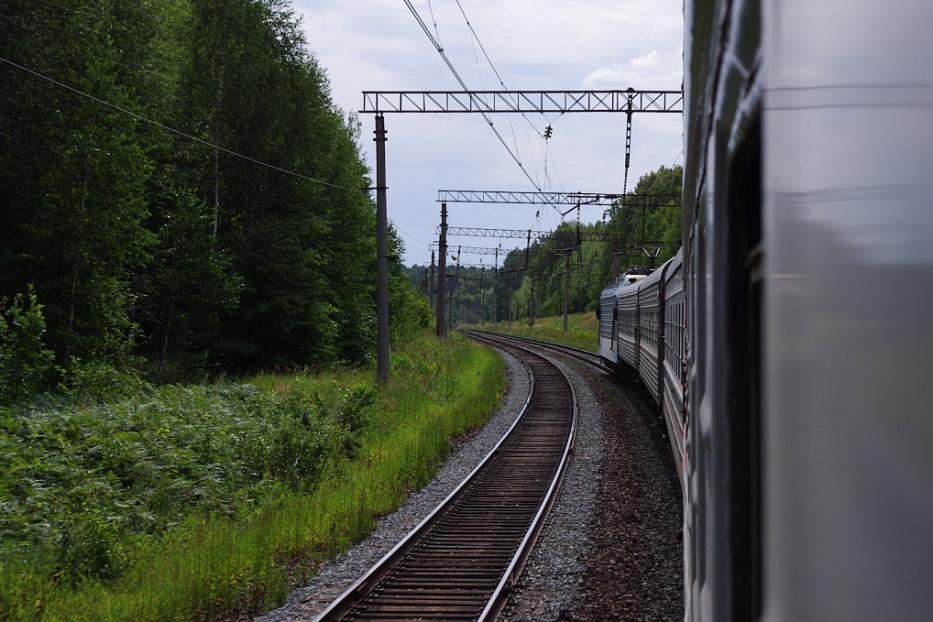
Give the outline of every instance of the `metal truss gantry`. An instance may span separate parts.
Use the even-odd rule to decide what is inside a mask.
[[[582,206],[602,206],[610,208],[621,204],[626,207],[647,209],[669,205],[680,206],[681,196],[676,194],[660,194],[571,192],[513,191],[479,190],[438,190],[437,202],[444,203],[479,204],[540,205],[554,206],[563,217]],[[563,211],[559,206],[571,206]]]
[[[457,246],[458,254],[465,254],[491,256],[495,256],[507,254],[510,250],[494,247]],[[439,250],[440,243],[436,241],[432,241],[429,246],[429,251],[434,251]],[[451,250],[452,246],[448,245],[448,252]]]
[[[634,113],[683,113],[683,92],[671,90],[637,90],[630,88],[625,90],[594,91],[584,90],[460,91],[363,91],[363,108],[358,112],[375,115],[376,170],[377,248],[377,378],[385,383],[389,377],[389,330],[387,192],[385,158],[385,144],[388,139],[383,115],[402,113],[476,113],[485,115],[491,113],[626,113],[626,125],[623,194],[626,194],[631,150],[632,118]],[[437,313],[437,332],[439,337],[445,337],[447,333],[443,315],[444,276],[446,269],[446,253],[441,252],[438,265],[439,279]],[[446,212],[446,202],[441,209]]]
[[[606,232],[584,231],[577,232],[573,230],[559,231],[551,231],[474,227],[459,227],[447,226],[446,231],[446,236],[473,237],[483,237],[505,239],[529,239],[536,242],[555,241],[611,241],[624,239],[621,235]],[[440,226],[436,231],[440,235]]]
[[[629,90],[531,90],[509,91],[364,91],[362,113],[593,113],[603,112],[618,113],[682,113],[683,95],[681,91],[663,90]]]

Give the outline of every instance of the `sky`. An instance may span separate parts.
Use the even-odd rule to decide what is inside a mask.
[[[682,81],[683,0],[459,0],[479,38],[509,89],[561,90],[582,89],[680,89]],[[436,239],[440,205],[436,202],[438,189],[495,190],[535,190],[479,114],[386,115],[388,213],[406,245],[405,264],[427,264],[430,260],[429,242]],[[348,114],[361,108],[363,90],[461,90],[454,78],[402,0],[293,0],[312,51],[328,74],[335,104]],[[547,145],[539,133],[549,122],[540,115],[494,115],[493,122],[543,190],[622,193],[624,165],[625,119],[622,114],[551,114],[553,133]],[[469,31],[455,0],[412,0],[415,7],[471,90],[500,89],[497,79]],[[634,115],[629,191],[641,175],[659,167],[683,162],[681,115]],[[561,219],[552,207],[449,204],[449,225],[551,230]],[[371,170],[375,170],[372,115],[361,115],[363,149]],[[492,247],[500,242],[491,238],[451,238],[450,244]],[[599,207],[584,208],[580,219],[590,222],[603,217]],[[504,240],[504,250],[519,245],[515,240]],[[478,264],[483,257],[463,257],[463,261]]]

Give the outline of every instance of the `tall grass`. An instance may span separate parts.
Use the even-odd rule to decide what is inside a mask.
[[[344,422],[354,434],[352,451],[332,453],[316,474],[313,485],[277,487],[256,503],[242,502],[235,512],[222,515],[195,510],[162,534],[127,543],[127,569],[114,579],[89,578],[71,586],[38,568],[32,573],[23,560],[4,559],[0,573],[0,618],[18,620],[216,620],[235,610],[258,611],[277,605],[294,585],[310,576],[323,561],[342,551],[373,529],[375,519],[395,509],[409,492],[427,483],[448,450],[450,439],[483,422],[493,410],[504,384],[502,362],[493,352],[455,336],[443,345],[426,335],[393,355],[393,378],[386,386],[377,388],[374,403],[359,420]],[[373,383],[371,370],[338,370],[322,374],[268,375],[250,379],[261,391],[283,401],[314,389],[316,396],[348,386]]]
[[[528,326],[527,319],[512,322],[510,327],[507,322],[488,323],[481,327],[475,324],[469,328],[477,328],[577,347],[594,352],[598,349],[598,321],[593,311],[568,315],[568,332],[563,332],[563,316],[553,316],[536,318],[534,326]]]

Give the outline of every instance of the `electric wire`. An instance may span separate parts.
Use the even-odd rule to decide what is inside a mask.
[[[496,77],[500,86],[506,91],[510,91],[492,60],[466,13],[464,8],[460,0],[455,1],[474,40],[482,52],[486,60]],[[550,130],[555,120],[563,116],[564,111],[553,118],[542,112],[538,113],[547,120],[548,124],[547,128],[542,132],[531,120],[524,111],[521,115],[526,122],[536,134],[545,139],[545,147],[542,147],[542,158],[546,163],[547,155],[545,152],[547,140],[550,138]],[[537,161],[535,157],[533,148],[529,139],[528,142],[531,162],[535,170],[535,175],[539,180],[537,172]],[[555,164],[552,161],[551,168],[555,168]],[[555,205],[555,211],[559,211]],[[511,118],[509,121],[511,127]]]
[[[457,81],[466,92],[470,92],[470,90],[453,65],[443,48],[431,33],[429,29],[410,0],[402,0],[406,5],[421,28],[443,60]],[[518,157],[509,146],[499,131],[495,126],[486,111],[479,111],[499,141],[535,188],[536,190],[541,191],[541,187],[526,169]]]
[[[434,28],[435,34],[438,42],[440,43],[440,38],[439,34],[437,21],[434,13],[432,4],[431,0],[427,0],[427,3],[431,17]]]
[[[478,57],[475,37],[470,37],[471,49],[472,49],[475,66],[482,90],[486,90],[485,78]],[[506,118],[509,125],[512,141],[516,154],[521,158],[521,151],[518,144],[514,125],[510,114]],[[541,180],[537,170],[537,164],[533,156],[533,152],[531,152],[531,161],[532,171],[537,182],[540,184]],[[469,22],[466,23],[469,27]]]
[[[460,0],[455,0],[458,7],[473,37],[483,53],[488,63],[492,69],[503,89],[507,91],[509,90],[490,57],[467,16]],[[537,134],[541,135],[542,133],[527,116],[525,113],[520,113]],[[550,123],[551,121],[543,111],[541,114]]]
[[[122,113],[141,121],[177,135],[223,152],[227,154],[276,171],[285,174],[318,184],[348,192],[364,192],[364,189],[354,189],[320,179],[312,177],[262,161],[210,142],[149,118],[118,105],[100,98],[17,63],[4,57],[0,56],[0,61],[48,82]]]

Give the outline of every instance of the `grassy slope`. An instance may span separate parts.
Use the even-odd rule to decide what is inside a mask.
[[[35,620],[154,620],[215,619],[234,609],[263,610],[281,601],[291,586],[309,576],[322,561],[340,552],[372,530],[374,519],[395,509],[410,491],[426,484],[449,449],[449,439],[481,423],[490,414],[504,386],[502,362],[492,351],[472,345],[458,336],[443,346],[426,336],[393,355],[393,379],[385,388],[374,388],[371,370],[339,370],[316,375],[262,376],[251,380],[260,392],[244,392],[265,406],[265,412],[251,415],[264,423],[271,417],[286,417],[290,426],[274,426],[258,444],[275,438],[285,447],[305,434],[336,436],[337,448],[326,439],[300,443],[289,463],[313,449],[321,460],[302,471],[291,464],[268,467],[259,484],[243,477],[245,491],[235,506],[220,512],[191,501],[194,510],[159,534],[135,536],[124,541],[126,566],[116,578],[79,580],[73,588],[60,576],[50,573],[49,561],[30,563],[27,548],[20,560],[8,555],[0,559],[0,619]],[[142,409],[184,410],[186,421],[196,426],[202,418],[214,425],[224,425],[213,410],[226,408],[228,417],[238,416],[243,390],[226,387],[217,394],[204,387],[158,389],[125,404],[76,409],[61,418],[82,417],[86,423],[95,417],[130,421],[145,438],[165,433],[166,418],[138,416]],[[223,430],[211,437],[231,463],[237,462],[249,424]],[[74,454],[66,439],[60,443],[62,453]],[[183,395],[169,404],[167,390]],[[0,499],[7,499],[10,487],[0,490]],[[352,402],[362,394],[362,404]]]
[[[476,328],[569,345],[591,351],[597,351],[598,320],[593,312],[573,314],[568,316],[568,333],[563,333],[563,316],[556,316],[537,318],[533,327],[528,326],[527,320],[513,321],[510,328],[506,322],[500,322],[495,324],[489,323],[481,327],[474,325],[469,328]]]

